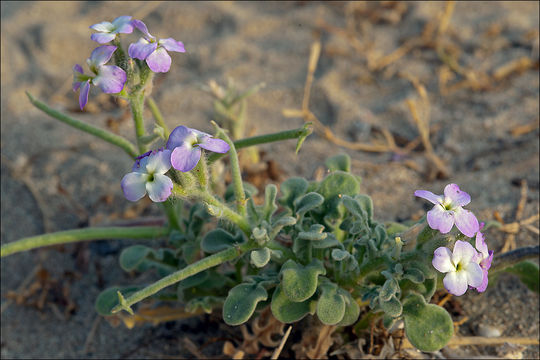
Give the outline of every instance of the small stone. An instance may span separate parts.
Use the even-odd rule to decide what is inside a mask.
[[[487,325],[480,324],[478,327],[478,335],[485,337],[492,338],[501,336],[502,333],[501,330],[495,327]]]

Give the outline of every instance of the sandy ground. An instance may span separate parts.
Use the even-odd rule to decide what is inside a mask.
[[[485,91],[463,88],[441,95],[439,75],[443,64],[434,49],[417,47],[381,71],[370,71],[365,58],[389,54],[411,37],[419,36],[426,24],[445,8],[442,2],[405,3],[404,11],[381,7],[370,14],[346,3],[272,2],[194,2],[1,2],[1,22],[1,242],[6,243],[26,236],[89,225],[103,225],[130,215],[160,215],[156,206],[135,207],[122,197],[119,181],[132,164],[123,153],[38,112],[26,99],[26,91],[77,118],[103,127],[117,124],[118,133],[132,137],[132,123],[120,120],[126,110],[93,89],[86,112],[78,112],[77,95],[70,90],[72,64],[83,63],[97,43],[91,42],[89,25],[121,15],[133,15],[145,21],[153,35],[184,41],[187,54],[174,54],[170,73],[156,76],[153,94],[170,128],[181,124],[209,131],[212,99],[199,87],[213,78],[223,85],[229,76],[243,89],[263,81],[267,86],[249,100],[248,128],[258,134],[302,126],[302,120],[283,117],[282,108],[300,108],[311,42],[320,34],[323,50],[315,76],[310,107],[314,114],[340,137],[350,141],[368,142],[382,126],[390,130],[394,136],[410,141],[419,135],[404,100],[419,98],[410,82],[395,74],[404,70],[426,86],[431,107],[431,126],[439,129],[430,137],[436,153],[448,166],[451,178],[428,181],[425,174],[426,158],[420,150],[398,161],[389,153],[376,154],[345,149],[314,133],[296,157],[293,142],[265,145],[266,158],[275,160],[287,176],[314,176],[326,157],[345,151],[353,158],[353,172],[363,177],[362,190],[373,197],[376,217],[381,220],[405,220],[422,213],[428,205],[413,196],[414,189],[428,189],[439,193],[448,182],[456,182],[474,198],[469,206],[482,220],[492,220],[497,210],[506,222],[512,222],[520,196],[520,182],[526,180],[528,187],[523,220],[539,211],[539,144],[538,137],[539,85],[538,66],[506,77]],[[209,317],[126,330],[97,320],[92,304],[101,290],[112,285],[146,281],[123,273],[116,264],[119,250],[128,243],[108,241],[18,254],[1,260],[1,358],[162,358],[166,355],[191,356],[182,339],[187,336],[198,346],[229,331]],[[538,2],[458,2],[446,33],[457,49],[461,67],[489,72],[524,56],[538,61]],[[456,321],[468,317],[459,329],[460,335],[478,335],[480,327],[494,327],[504,336],[539,338],[538,296],[508,274],[482,294],[470,292],[458,300],[462,310]],[[18,288],[39,264],[46,269],[56,291],[56,305],[45,305],[43,309],[7,303],[7,292]],[[539,357],[539,346],[496,345],[447,350],[447,357],[462,351],[474,355]],[[329,26],[344,28],[347,24],[346,9],[356,9],[359,39],[366,53],[356,52],[350,40],[317,26],[322,20]],[[522,229],[515,238],[518,246],[539,244],[538,235]],[[493,229],[487,232],[489,246],[497,251],[503,247],[505,235]],[[205,355],[218,355],[223,342],[202,349]],[[67,318],[63,315],[68,299],[72,300],[76,310]],[[531,130],[512,136],[515,127],[533,124]],[[464,78],[456,74],[452,84]]]

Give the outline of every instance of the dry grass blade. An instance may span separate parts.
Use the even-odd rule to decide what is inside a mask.
[[[271,359],[274,360],[278,359],[281,352],[290,334],[292,329],[292,324],[287,330],[281,341],[279,345],[276,349],[272,355]]]
[[[133,327],[147,323],[151,323],[154,325],[164,322],[179,320],[201,315],[205,312],[200,309],[194,312],[188,312],[181,308],[173,308],[169,306],[163,306],[153,309],[142,309],[133,315],[123,314],[119,314],[115,315],[121,320],[128,329],[132,329]]]
[[[520,195],[520,199],[518,203],[515,215],[515,222],[507,224],[503,224],[500,230],[509,233],[509,234],[505,240],[503,247],[500,252],[506,252],[514,249],[517,247],[515,239],[516,235],[519,231],[521,226],[520,221],[523,215],[526,203],[528,190],[528,186],[526,180],[522,178],[521,184]]]
[[[524,125],[520,125],[515,127],[510,130],[511,135],[514,137],[518,137],[524,135],[533,131],[537,129],[540,125],[540,119],[536,119],[536,120]]]

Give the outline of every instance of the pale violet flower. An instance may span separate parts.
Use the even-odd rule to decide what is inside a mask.
[[[163,202],[170,196],[173,186],[172,180],[164,174],[171,168],[170,157],[171,151],[161,149],[147,152],[137,158],[131,172],[125,175],[121,182],[122,189],[126,198],[131,201],[136,201],[142,198],[147,193],[152,201],[157,202]]]
[[[193,129],[188,128],[184,126],[178,126],[172,131],[166,144],[166,148],[172,151],[171,156],[171,163],[174,168],[180,171],[185,172],[192,170],[196,165],[200,159],[202,151],[201,148],[211,151],[221,153],[226,153],[229,149],[229,145],[223,140],[214,138],[209,134]]]
[[[150,69],[154,72],[168,72],[171,65],[171,58],[166,51],[185,52],[184,44],[183,43],[172,38],[162,39],[157,39],[149,33],[145,24],[139,20],[132,20],[131,24],[143,33],[144,37],[140,38],[138,42],[130,44],[128,51],[129,57],[141,60],[145,60]]]
[[[427,214],[427,221],[430,227],[439,231],[444,234],[449,233],[455,223],[456,227],[465,235],[472,238],[479,229],[479,224],[477,219],[471,211],[461,208],[471,201],[469,194],[460,190],[459,186],[455,184],[448,184],[444,190],[444,195],[436,195],[429,191],[423,190],[418,190],[414,192],[415,196],[423,198],[436,205]]]
[[[488,270],[490,269],[493,257],[493,250],[489,250],[485,241],[485,237],[479,230],[476,235],[475,246],[478,252],[475,260],[481,268],[483,272],[483,279],[481,285],[475,288],[479,292],[483,292],[486,290],[488,283]],[[484,226],[483,222],[480,226],[480,230]]]
[[[74,78],[72,86],[74,92],[80,89],[79,102],[82,111],[88,100],[88,96],[91,84],[99,87],[105,93],[118,93],[122,91],[127,77],[125,71],[119,67],[114,65],[103,65],[109,61],[117,47],[110,45],[105,45],[97,48],[92,51],[90,58],[87,59],[87,64],[94,75],[85,75],[81,66],[77,63],[73,68],[73,74]]]
[[[133,26],[131,23],[131,16],[120,16],[115,19],[111,22],[105,21],[90,26],[91,29],[98,31],[98,32],[91,35],[92,40],[102,44],[112,41],[116,38],[117,34],[122,33],[128,34],[133,32]]]
[[[476,261],[478,255],[476,251],[470,243],[457,240],[452,253],[447,247],[440,247],[435,250],[432,264],[437,271],[447,274],[443,280],[444,287],[453,295],[460,296],[465,293],[469,286],[477,288],[481,286],[483,281],[483,270]]]

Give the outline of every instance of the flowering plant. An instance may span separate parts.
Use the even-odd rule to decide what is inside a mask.
[[[119,261],[123,270],[137,272],[155,269],[160,278],[146,286],[113,287],[104,291],[96,301],[97,312],[107,316],[124,310],[133,314],[133,306],[147,298],[181,301],[189,312],[221,309],[224,321],[231,326],[243,324],[262,309],[269,307],[274,317],[285,323],[296,322],[311,314],[327,325],[351,326],[368,313],[381,318],[388,329],[397,321],[403,321],[409,341],[420,350],[433,351],[442,348],[453,335],[452,318],[442,307],[429,303],[435,291],[443,286],[454,295],[462,295],[471,287],[484,292],[488,283],[488,270],[499,271],[530,256],[530,252],[513,252],[495,259],[499,264],[490,270],[494,252],[488,250],[482,227],[473,213],[462,208],[472,199],[455,184],[446,185],[443,197],[421,189],[414,194],[433,203],[434,207],[417,223],[383,223],[373,218],[372,198],[361,192],[361,178],[351,173],[350,158],[343,154],[326,160],[328,172],[324,179],[314,182],[295,176],[277,185],[266,185],[262,204],[255,203],[257,189],[242,180],[237,150],[245,147],[289,139],[298,139],[297,151],[311,131],[309,124],[298,129],[234,140],[215,122],[213,135],[179,124],[170,134],[154,104],[154,132],[148,135],[143,115],[144,100],[150,93],[153,73],[170,71],[172,59],[167,51],[185,52],[183,43],[170,38],[157,40],[142,21],[122,16],[110,22],[101,22],[90,27],[97,32],[90,37],[101,44],[90,56],[87,63],[94,75],[84,75],[82,67],[75,64],[73,90],[78,91],[81,110],[87,104],[90,85],[129,101],[135,125],[136,145],[127,139],[58,112],[28,94],[31,103],[54,118],[100,138],[124,150],[134,163],[119,183],[127,201],[138,201],[147,194],[151,200],[162,205],[168,220],[164,227],[92,228],[66,231],[27,238],[1,246],[1,257],[42,246],[93,239],[149,239],[164,238],[168,241],[160,250],[139,244],[122,250]],[[214,164],[227,155],[233,182],[222,192],[223,176],[213,176]],[[132,33],[136,28],[144,36],[129,46],[127,56],[119,41],[119,36]],[[452,233],[454,223],[460,233]],[[112,58],[115,65],[106,65]]]

